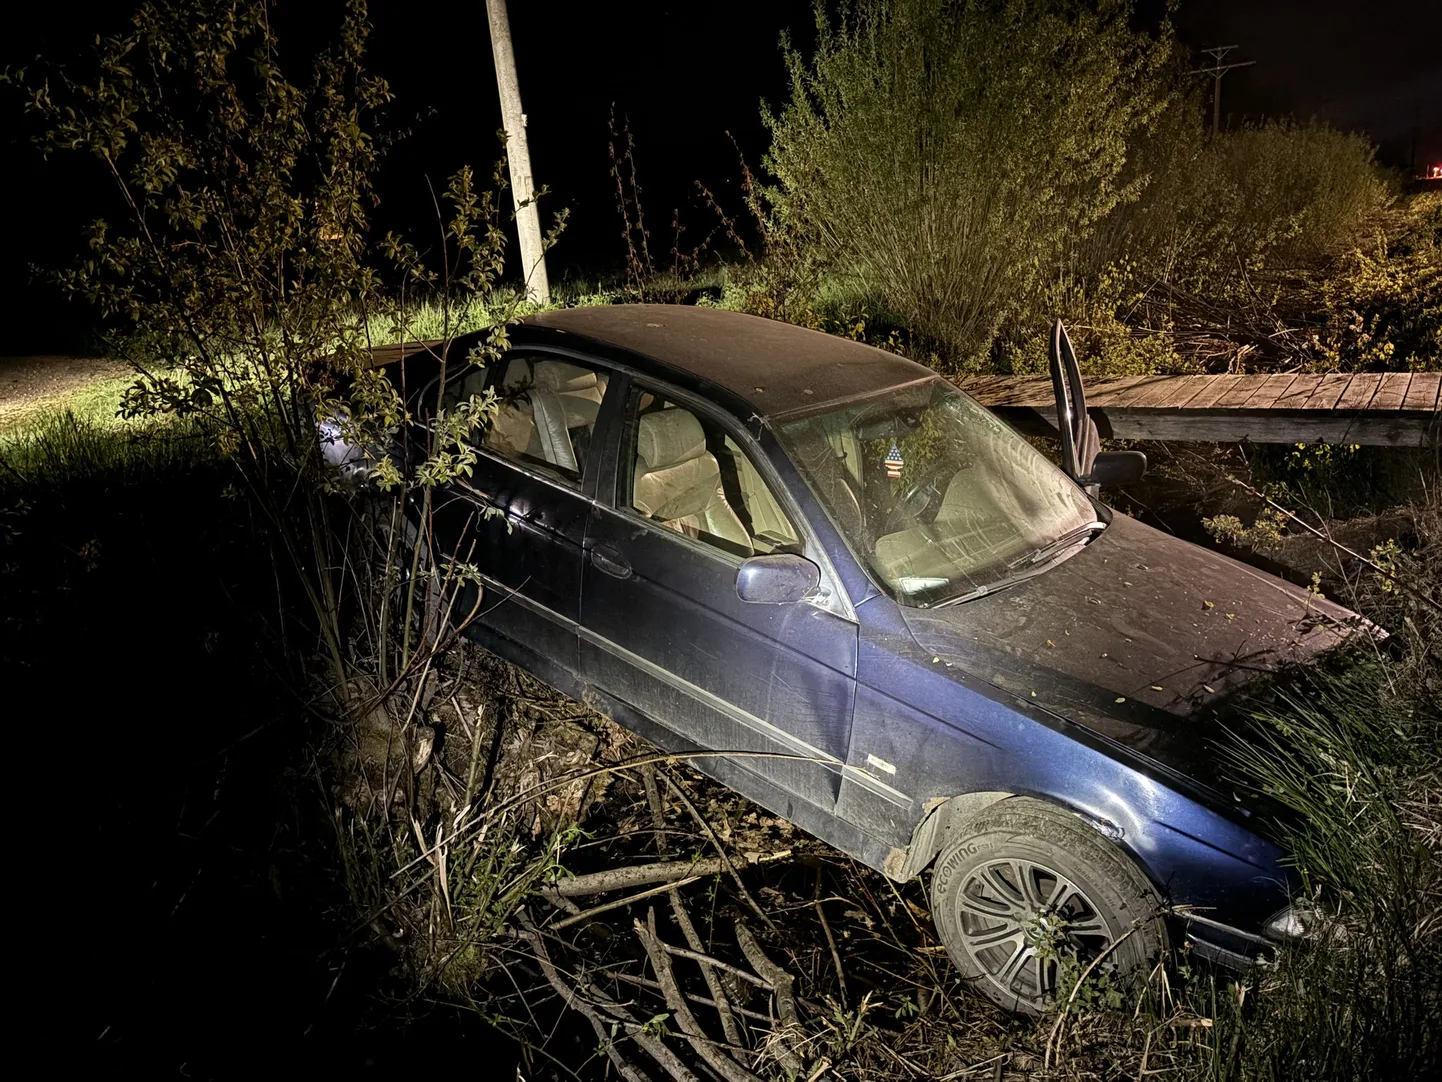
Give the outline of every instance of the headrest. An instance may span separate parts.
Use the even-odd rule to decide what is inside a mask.
[[[537,361],[534,365],[534,381],[536,386],[548,388],[560,392],[571,393],[588,390],[597,387],[597,374],[592,370],[559,361]]]
[[[640,419],[637,436],[637,453],[649,470],[659,470],[697,457],[705,451],[705,436],[699,420],[687,410],[673,408],[643,415]]]

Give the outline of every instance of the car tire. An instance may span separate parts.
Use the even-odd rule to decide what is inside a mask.
[[[1010,798],[993,805],[963,827],[963,837],[943,848],[932,877],[933,915],[939,934],[954,964],[974,988],[1005,1009],[1038,1016],[1054,1005],[1063,960],[1073,952],[1083,968],[1105,952],[1100,968],[1115,987],[1144,976],[1166,949],[1167,939],[1158,897],[1146,877],[1129,857],[1078,816],[1033,798]]]

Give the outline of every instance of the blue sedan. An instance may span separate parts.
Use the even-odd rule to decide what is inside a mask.
[[[708,308],[629,305],[550,312],[523,320],[498,364],[453,370],[432,404],[494,389],[500,412],[480,435],[474,477],[435,496],[432,519],[438,545],[480,567],[485,598],[470,634],[552,685],[598,706],[661,747],[863,863],[901,882],[930,869],[935,924],[956,966],[987,996],[1013,1010],[1040,1012],[1056,994],[1059,954],[1093,957],[1115,944],[1105,964],[1118,974],[1140,970],[1181,936],[1203,957],[1238,966],[1303,923],[1264,820],[1231,790],[1218,767],[1216,713],[1258,674],[1326,651],[1346,635],[1354,615],[1231,559],[1162,534],[1098,502],[1097,487],[1138,477],[1145,461],[1131,452],[1099,452],[1070,345],[1058,324],[1053,343],[1062,467],[930,369],[865,345],[754,317]]]

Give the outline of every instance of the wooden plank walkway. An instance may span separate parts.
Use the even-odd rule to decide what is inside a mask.
[[[1394,446],[1437,447],[1439,439],[1439,395],[1442,391],[1442,372],[1401,373],[1143,376],[1096,381],[1087,386],[1088,410],[1103,437],[1214,442],[1318,442]],[[962,388],[1017,427],[1033,434],[1056,435],[1053,391],[1049,377],[990,377],[962,381]]]

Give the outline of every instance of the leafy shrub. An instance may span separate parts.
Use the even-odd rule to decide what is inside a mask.
[[[1442,193],[1428,192],[1417,195],[1398,216],[1399,222],[1392,235],[1382,238],[1371,250],[1357,249],[1345,256],[1337,273],[1323,281],[1321,291],[1327,316],[1322,343],[1323,356],[1337,369],[1359,371],[1436,369],[1442,362]]]
[[[776,181],[768,193],[778,218],[824,260],[832,273],[897,317],[956,361],[986,349],[1003,312],[1055,258],[1066,238],[1082,234],[1140,188],[1122,178],[1129,140],[1161,107],[1164,93],[1160,75],[1172,48],[1169,28],[1153,38],[1128,29],[1129,3],[1114,0],[1094,6],[1012,0],[1002,3],[857,0],[833,22],[818,11],[818,47],[810,62],[789,46],[790,102],[778,113],[766,114],[773,141],[765,163]]]

